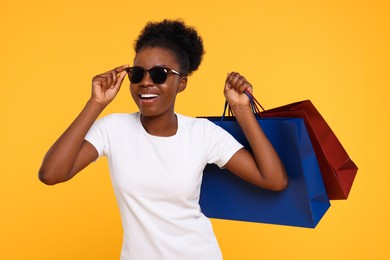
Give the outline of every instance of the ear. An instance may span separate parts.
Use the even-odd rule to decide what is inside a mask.
[[[178,88],[177,89],[177,93],[179,93],[185,90],[187,84],[188,78],[186,77],[181,77]]]

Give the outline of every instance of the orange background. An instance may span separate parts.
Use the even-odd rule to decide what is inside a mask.
[[[122,232],[118,210],[113,193],[105,159],[99,160],[69,182],[51,187],[41,184],[36,177],[44,153],[81,110],[90,95],[91,78],[95,75],[132,61],[134,40],[147,21],[168,18],[183,18],[188,24],[196,27],[204,39],[206,54],[199,70],[190,79],[186,91],[178,96],[177,112],[190,116],[221,115],[224,100],[222,92],[224,79],[228,71],[240,71],[254,86],[256,96],[267,109],[305,99],[311,99],[337,135],[351,157],[360,168],[349,198],[345,201],[332,201],[332,206],[315,229],[311,229],[221,220],[212,220],[217,237],[226,259],[389,259],[390,226],[388,157],[389,153],[389,62],[390,58],[389,1],[220,1],[118,1],[22,1],[3,1],[0,11],[0,69],[1,83],[0,108],[2,120],[0,130],[1,141],[0,224],[0,259],[119,259]],[[117,98],[104,113],[119,112],[133,112],[136,108],[129,95],[127,78]]]

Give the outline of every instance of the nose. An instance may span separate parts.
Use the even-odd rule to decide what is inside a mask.
[[[150,76],[150,75],[149,71],[145,71],[144,74],[144,76],[140,83],[139,83],[141,87],[148,87],[153,85],[153,82]]]

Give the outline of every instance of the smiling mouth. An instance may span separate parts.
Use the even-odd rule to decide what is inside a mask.
[[[139,94],[139,96],[141,99],[145,99],[145,100],[157,98],[159,96],[156,94]]]

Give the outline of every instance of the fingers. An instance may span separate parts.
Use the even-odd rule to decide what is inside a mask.
[[[122,83],[125,76],[127,72],[124,70],[129,66],[126,64],[104,73],[96,76],[93,79],[93,84],[95,85],[99,85],[103,91],[108,89],[111,88],[119,88]]]
[[[114,69],[114,71],[118,74],[124,71],[126,71],[124,70],[130,66],[128,64],[124,64],[126,65],[123,65]]]
[[[116,85],[115,83],[114,88],[118,89],[119,92],[120,86],[121,86],[124,79],[127,74],[127,72],[125,71],[121,71],[117,76],[116,74],[117,79],[116,80]]]
[[[127,73],[125,70],[129,65],[126,64],[116,68],[106,73],[108,74],[107,81],[109,87],[112,88],[119,88],[122,83],[124,78]]]
[[[129,66],[130,65],[126,64],[124,65],[123,65],[114,69],[112,72],[113,77],[113,81],[111,84],[113,87],[118,88],[120,87],[127,73],[125,69],[129,67]]]
[[[233,89],[240,94],[244,93],[245,90],[248,90],[250,92],[254,91],[253,90],[251,84],[247,81],[245,77],[236,72],[232,72],[230,73],[229,73],[226,79],[225,86],[225,88]]]

